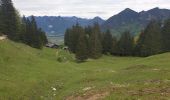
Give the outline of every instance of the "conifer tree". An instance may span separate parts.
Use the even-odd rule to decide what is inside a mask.
[[[42,32],[42,30],[37,27],[36,21],[34,17],[35,16],[31,16],[31,29],[29,35],[30,33],[31,42],[31,46],[35,48],[42,49],[42,48],[47,41],[47,39],[44,32]]]
[[[139,50],[139,56],[148,56],[160,53],[162,48],[161,43],[162,45],[161,41],[162,43],[161,39],[161,35],[160,24],[156,21],[154,20],[150,22],[142,34],[141,34],[136,47],[137,49],[135,50]]]
[[[67,29],[65,33],[64,39],[64,43],[67,47],[68,46],[70,41],[69,40],[70,36],[68,36],[72,33],[70,33],[70,29]]]
[[[37,26],[34,16],[31,16],[30,20],[29,18],[27,18],[23,17],[22,22],[22,26],[21,30],[22,28],[22,33],[21,37],[23,42],[31,46],[32,47],[40,49],[42,49],[42,47],[48,42],[47,40],[47,36],[46,38],[45,32],[44,32],[39,28]]]
[[[78,23],[74,26],[73,26],[69,36],[69,46],[70,50],[74,53],[76,52],[77,45],[80,33],[81,27]]]
[[[24,19],[21,19],[19,14],[14,7],[12,1],[10,0],[0,0],[0,32],[7,35],[9,39],[16,41],[25,43],[35,48],[39,48],[40,49],[47,43],[47,39],[45,33],[40,29],[37,26],[34,16],[31,17],[31,20],[25,17],[22,18]]]
[[[90,47],[89,45],[90,54],[89,54],[91,58],[97,59],[98,58],[102,55],[102,46],[101,42],[102,44],[101,39],[101,35],[100,31],[101,33],[100,28],[98,24],[94,24],[92,31],[92,33],[89,39],[89,41],[90,45],[89,43]]]
[[[90,38],[92,34],[92,27],[91,26],[87,26],[86,28],[85,26],[85,30],[84,28],[86,36],[87,48],[88,48],[87,53],[88,57],[92,56],[90,54]]]
[[[169,19],[165,21],[162,31],[162,39],[163,43],[162,41],[163,48],[164,53],[165,52],[169,52],[170,50],[170,19]]]
[[[20,41],[24,43],[26,43],[26,20],[27,20],[25,16],[23,16],[23,18],[21,20],[20,35]]]
[[[2,17],[3,20],[2,21],[3,25],[2,32],[7,35],[8,35],[9,38],[13,40],[16,40],[18,35],[17,34],[19,26],[18,26],[19,24],[18,19],[19,17],[15,9],[11,0],[1,0],[1,3]]]
[[[112,42],[111,51],[110,53],[113,55],[117,55],[117,39],[114,35],[112,38]]]
[[[1,3],[0,5],[0,34],[2,34],[2,29],[3,31],[2,27],[3,29],[3,24],[2,19],[3,21],[2,14]],[[0,0],[0,1],[1,1],[2,0]]]
[[[103,48],[103,52],[104,54],[111,53],[113,44],[113,38],[110,32],[110,30],[106,30],[108,31],[104,34],[103,44],[102,42]]]
[[[134,43],[133,45],[134,41],[134,40],[130,33],[127,31],[123,33],[119,41],[118,42],[117,47],[117,51],[118,55],[123,56],[131,56],[133,52]]]
[[[43,29],[39,28],[38,31],[40,35],[41,43],[42,41],[42,46],[43,46],[48,43],[48,40],[45,32],[41,30]]]
[[[32,41],[32,37],[30,33],[33,32],[30,30],[32,30],[31,26],[31,22],[28,18],[24,21],[26,26],[26,31],[24,35],[24,40],[26,44],[31,46],[32,42],[30,41]]]
[[[76,59],[81,62],[85,61],[88,57],[88,56],[87,52],[88,54],[87,49],[88,51],[87,46],[86,36],[83,28],[81,29],[80,29],[79,33],[80,31],[80,35],[78,41],[76,52]]]

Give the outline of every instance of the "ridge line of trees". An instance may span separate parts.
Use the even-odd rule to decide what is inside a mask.
[[[103,33],[101,32],[99,24],[95,23],[94,26],[88,26],[84,28],[82,27],[78,24],[74,25],[73,27],[66,30],[64,42],[66,46],[68,46],[71,52],[75,53],[76,57],[78,61],[85,61],[89,58],[96,59],[102,56],[102,54],[109,54],[119,56],[136,56],[145,57],[157,54],[168,52],[170,52],[170,19],[167,19],[162,25],[159,21],[153,20],[148,24],[146,28],[142,31],[141,32],[137,40],[136,37],[132,36],[130,32],[126,31],[122,34],[120,38],[117,38],[111,34],[110,30],[107,30],[107,31]]]
[[[0,31],[1,35],[2,33],[8,36],[8,38],[14,41],[21,42],[26,44],[30,46],[35,48],[42,49],[43,46],[47,43],[47,39],[45,33],[39,28],[38,28],[34,17],[33,15],[30,19],[25,17],[21,18],[18,11],[17,11],[13,5],[13,4],[12,0],[0,0]]]

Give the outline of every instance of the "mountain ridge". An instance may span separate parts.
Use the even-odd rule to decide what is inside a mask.
[[[111,30],[112,34],[118,36],[120,36],[122,32],[127,30],[129,31],[134,35],[135,35],[139,34],[141,30],[145,28],[148,23],[153,19],[158,20],[162,22],[166,19],[170,18],[170,10],[168,9],[161,9],[157,7],[154,8],[146,11],[137,12],[129,8],[124,9],[124,10],[117,14],[112,16],[106,20],[103,19],[98,16],[94,17],[93,19],[81,18],[74,16],[70,17],[54,16],[35,16],[38,26],[44,30],[49,35],[57,35],[64,34],[66,29],[71,27],[77,23],[77,22],[82,26],[94,25],[93,24],[94,22],[98,22],[101,26],[101,29],[104,31],[108,30],[107,29]]]
[[[144,29],[149,22],[154,19],[157,20],[161,21],[162,22],[167,19],[170,18],[170,10],[168,9],[161,9],[157,7],[152,9],[151,9],[147,11],[135,12],[137,11],[132,10],[129,8],[127,8],[121,12],[116,15],[114,15],[104,22],[101,26],[104,31],[108,29],[111,30],[114,35],[120,35],[124,31],[128,30],[129,31],[134,35],[136,35],[143,29]]]
[[[101,25],[104,21],[102,18],[98,17],[98,16],[92,19],[81,18],[73,16],[72,17],[68,17],[54,16],[35,16],[36,21],[39,27],[43,29],[47,34],[48,32],[48,35],[53,35],[64,34],[66,29],[69,28],[70,28],[77,23],[78,23],[82,26],[94,25],[92,24],[96,22],[97,22]]]

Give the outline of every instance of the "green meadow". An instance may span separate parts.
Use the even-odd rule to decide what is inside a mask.
[[[46,48],[42,50],[37,50],[23,44],[13,42],[9,40],[0,41],[0,100],[64,100],[117,100],[170,100],[170,53],[167,53],[144,58],[134,57],[124,57],[104,56],[97,60],[88,59],[85,63],[76,63],[74,59],[74,55],[66,51]],[[59,62],[60,58],[66,60]]]

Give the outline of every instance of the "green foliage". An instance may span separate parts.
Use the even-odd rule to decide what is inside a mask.
[[[18,20],[19,20],[19,17],[16,10],[13,5],[12,1],[10,0],[1,0],[1,22],[2,20],[1,25],[1,29],[2,33],[7,34],[10,39],[18,41],[16,40],[18,40],[19,24],[20,24]]]
[[[0,34],[2,34],[3,28],[3,24],[2,19],[3,21],[2,14],[2,10],[0,6]]]
[[[78,40],[79,36],[81,33],[80,34],[81,26],[77,23],[76,25],[71,28],[73,29],[68,29],[65,35],[65,44],[67,44],[67,45],[71,51],[71,52],[75,53],[76,51]]]
[[[112,35],[110,31],[111,30],[107,30],[107,31],[104,35],[103,41],[102,44],[103,48],[103,52],[104,54],[111,53],[112,52],[113,44],[114,43]]]
[[[57,61],[61,63],[71,62],[75,61],[74,56],[74,55],[70,53],[70,52],[66,50],[58,49],[56,52]]]
[[[47,43],[47,39],[45,34],[42,30],[38,28],[34,17],[33,15],[30,20],[24,17],[23,16],[22,23],[22,29],[21,40],[25,43],[31,46],[32,47],[40,49],[42,49],[43,46]]]
[[[69,42],[69,40],[70,36],[69,38],[70,33],[70,29],[67,29],[65,33],[64,39],[64,43],[65,45],[69,45],[70,40]]]
[[[96,59],[102,56],[102,44],[100,43],[102,43],[101,39],[102,41],[101,37],[101,33],[99,25],[96,23],[95,23],[92,29],[92,33],[89,38],[89,48],[90,52],[89,50],[90,55],[89,53],[90,57],[91,58],[92,58]]]
[[[170,19],[166,20],[162,29],[162,39],[163,45],[162,43],[163,47],[163,51],[165,52],[169,52],[170,50]]]
[[[134,46],[134,39],[128,31],[127,31],[123,33],[120,39],[117,44],[117,51],[118,55],[125,56],[131,56],[133,52]]]
[[[85,51],[84,48],[82,49],[80,49],[80,45],[82,45],[84,47],[87,46],[87,52],[88,58],[91,58],[96,59],[100,57],[101,57],[102,53],[105,54],[109,54],[121,56],[148,56],[170,51],[170,47],[169,44],[170,42],[169,37],[170,39],[169,30],[170,22],[168,19],[164,24],[162,28],[159,22],[152,20],[145,29],[140,35],[137,40],[136,38],[135,40],[135,36],[132,36],[129,31],[125,31],[120,37],[118,41],[116,40],[118,39],[112,36],[110,31],[108,30],[106,33],[102,34],[101,33],[100,28],[98,24],[94,24],[94,26],[93,27],[89,26],[84,28],[83,30],[85,31],[86,39],[87,40],[81,39],[84,41],[80,42],[79,37],[83,34],[81,30],[81,26],[77,25],[72,27],[72,29],[68,29],[66,32],[65,37],[65,44],[68,45],[68,46],[73,53],[79,52],[83,52]],[[80,43],[79,46],[79,48],[77,47],[78,43]]]
[[[6,35],[7,35],[9,39],[19,42],[22,42],[27,44],[35,48],[42,49],[43,46],[47,43],[47,39],[45,34],[42,30],[38,28],[34,17],[32,15],[31,20],[25,18],[25,17],[21,20],[19,13],[14,7],[12,1],[10,0],[1,0],[0,11],[0,32],[1,32]]]
[[[120,26],[113,28],[109,28],[111,31],[112,35],[113,35],[119,38],[121,37],[122,33],[124,33],[125,30],[129,30],[130,33],[132,33],[130,34],[135,36],[139,35],[140,31],[142,30],[144,26],[141,24],[134,22],[130,22],[122,25],[118,25]]]
[[[160,28],[160,24],[157,22],[153,20],[153,21],[150,22],[144,31],[140,36],[136,47],[136,51],[138,55],[143,56],[148,56],[160,53],[162,52],[162,39],[161,41],[162,37]]]
[[[65,45],[67,45],[69,47],[70,51],[76,54],[76,58],[81,61],[83,61],[88,58],[90,57],[91,58],[95,58],[95,59],[100,57],[102,52],[102,46],[101,42],[102,43],[100,28],[98,24],[96,22],[93,27],[89,26],[85,28],[83,28],[78,24],[74,26],[70,29],[67,29],[66,33],[65,34]]]
[[[80,30],[80,33],[82,34],[79,35],[77,47],[76,52],[75,56],[76,54],[76,59],[80,62],[82,62],[86,60],[87,60],[88,56],[88,53],[87,50],[88,52],[87,43],[86,39],[87,41],[86,36],[86,35],[83,28]]]

